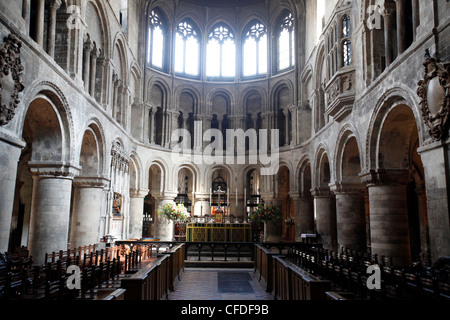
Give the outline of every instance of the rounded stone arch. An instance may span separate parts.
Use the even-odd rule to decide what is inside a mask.
[[[317,54],[314,63],[313,83],[315,84],[315,88],[317,88],[321,85],[322,79],[323,70],[325,69],[326,71],[326,61],[325,44],[325,40],[321,40],[317,47]]]
[[[134,151],[132,151],[130,155],[130,182],[129,187],[130,185],[130,190],[138,191],[139,190],[143,187],[143,170],[142,172],[143,166],[141,160],[138,154]],[[147,187],[146,187],[142,189],[147,189]]]
[[[377,102],[371,117],[367,132],[365,156],[365,170],[379,168],[379,143],[380,135],[383,129],[383,124],[393,109],[402,105],[408,107],[412,113],[418,134],[419,145],[423,144],[425,140],[424,134],[425,130],[423,121],[419,110],[418,103],[410,89],[399,87],[395,87],[385,92]]]
[[[270,99],[269,110],[267,111],[276,111],[279,106],[279,101],[278,101],[280,93],[286,88],[289,92],[289,98],[285,98],[289,100],[290,101],[284,101],[290,105],[294,105],[295,103],[295,93],[294,86],[290,80],[284,79],[286,80],[281,80],[274,84],[270,93]]]
[[[208,191],[211,186],[212,186],[212,183],[213,179],[212,178],[215,172],[219,170],[223,170],[226,174],[228,178],[227,183],[228,188],[231,190],[236,187],[236,183],[234,179],[233,171],[231,167],[225,164],[218,164],[213,166],[212,166],[206,171],[207,173],[205,177],[206,181],[206,186],[208,187]]]
[[[181,170],[187,170],[189,174],[192,179],[192,180],[189,185],[191,194],[193,192],[194,192],[199,189],[198,186],[199,179],[199,174],[198,169],[196,166],[189,163],[183,163],[173,169],[172,180],[172,184],[176,187],[176,191],[178,191],[179,183],[180,185],[179,177]]]
[[[37,81],[29,86],[23,94],[24,97],[23,102],[24,108],[17,109],[22,111],[17,112],[17,120],[15,130],[19,137],[23,135],[25,123],[25,120],[30,110],[31,104],[38,99],[42,99],[51,105],[51,109],[55,112],[61,132],[61,161],[73,163],[78,157],[76,152],[74,140],[75,140],[74,123],[70,106],[65,96],[60,88],[55,84],[49,81]],[[36,110],[39,114],[43,114],[42,110]]]
[[[168,83],[163,79],[159,77],[155,77],[155,78],[150,79],[148,83],[147,88],[146,98],[148,103],[152,105],[157,107],[161,107],[163,111],[167,110],[168,106],[170,105],[171,97],[169,94],[169,89],[170,87]],[[155,98],[153,94],[156,94],[153,90],[154,87],[156,87],[160,90],[161,96],[161,106],[155,105]]]
[[[97,40],[95,36],[94,37],[96,41],[97,45],[97,49],[100,49],[101,53],[105,58],[109,57],[111,45],[110,44],[111,32],[110,25],[108,22],[108,14],[103,2],[99,0],[91,0],[87,2],[86,8],[91,6],[98,21],[99,26],[97,26],[101,29],[97,31],[99,31],[100,41]],[[87,19],[90,21],[90,17],[88,16],[88,12],[86,12]],[[87,31],[89,34],[89,25]],[[91,39],[93,38],[91,35]]]
[[[256,86],[252,86],[252,87],[247,88],[241,93],[242,98],[240,102],[241,104],[242,102],[242,110],[244,110],[244,112],[249,109],[248,108],[248,99],[254,95],[258,95],[260,99],[261,103],[261,107],[260,112],[264,112],[264,108],[267,104],[267,93],[265,89],[261,87]]]
[[[195,87],[187,85],[181,85],[176,88],[175,87],[174,98],[174,102],[177,107],[177,111],[180,111],[181,102],[181,98],[183,94],[187,94],[191,96],[193,101],[193,112],[194,114],[198,114],[202,113],[202,110],[200,110],[202,104],[201,103],[201,95],[200,93]]]
[[[80,156],[80,161],[81,171],[80,175],[83,175],[83,167],[82,162],[87,161],[86,157],[92,156],[96,154],[97,165],[97,169],[94,175],[98,177],[106,176],[108,174],[107,170],[106,159],[106,149],[105,136],[103,128],[100,121],[96,118],[90,118],[84,127],[83,133],[83,137],[77,152]],[[82,160],[83,152],[85,158]],[[86,141],[89,145],[84,145]],[[96,143],[93,147],[91,143]],[[89,147],[86,149],[82,148]],[[96,149],[94,151],[94,146]]]
[[[298,191],[300,195],[305,194],[310,194],[312,186],[312,164],[309,155],[304,155],[300,160],[298,163],[294,172],[294,177],[293,175],[295,189],[292,191]],[[310,171],[308,175],[306,175],[310,178],[307,180],[310,182],[305,185],[306,171],[309,168]],[[297,185],[298,182],[298,187]]]
[[[128,56],[126,46],[127,41],[124,36],[122,32],[118,32],[115,37],[113,41],[113,46],[111,46],[110,57],[111,55],[112,60],[116,62],[116,72],[120,75],[120,79],[125,86],[128,86],[129,82],[129,75],[130,73],[128,69],[129,68],[128,61]]]
[[[329,184],[331,181],[331,169],[332,167],[328,149],[325,144],[321,143],[318,147],[314,157],[313,183],[312,187],[316,189],[325,188],[329,188]]]
[[[207,93],[206,98],[205,104],[206,106],[206,110],[205,110],[207,114],[212,115],[214,114],[213,106],[213,102],[216,97],[221,96],[223,97],[227,104],[226,108],[227,108],[225,114],[231,114],[231,111],[234,110],[235,106],[234,99],[234,94],[227,89],[223,88],[216,88]]]
[[[355,127],[350,124],[346,124],[340,131],[336,143],[336,147],[333,158],[333,169],[335,181],[342,182],[346,180],[345,177],[349,171],[351,165],[353,167],[352,171],[356,178],[364,169],[363,167],[364,163],[364,154],[362,147],[361,140]],[[359,180],[355,180],[354,183],[361,183],[360,179]],[[353,158],[358,157],[358,163],[355,163],[356,159]],[[360,167],[355,171],[355,169],[356,167]],[[347,153],[351,151],[351,154]]]
[[[130,92],[133,98],[134,98],[134,102],[136,102],[136,98],[139,99],[142,97],[142,71],[140,67],[135,60],[133,60],[130,66],[130,83],[129,81],[130,88]]]
[[[150,193],[157,191],[161,194],[167,190],[168,172],[167,168],[167,164],[161,159],[154,159],[149,161],[147,166],[147,170],[145,172],[146,176],[146,180],[148,184],[148,188]],[[150,178],[150,173],[153,169],[155,174],[159,174],[159,186]]]

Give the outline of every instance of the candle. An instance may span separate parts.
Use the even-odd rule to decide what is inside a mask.
[[[238,206],[238,196],[237,187],[236,190],[236,209]]]

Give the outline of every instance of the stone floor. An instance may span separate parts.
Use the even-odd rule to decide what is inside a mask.
[[[253,271],[253,269],[213,268],[186,268],[184,273],[181,276],[181,280],[176,284],[175,291],[170,293],[169,300],[262,300],[273,300],[273,296],[269,293],[265,292],[263,285],[259,282],[258,277]]]

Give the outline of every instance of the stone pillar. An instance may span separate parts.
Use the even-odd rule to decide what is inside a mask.
[[[298,208],[295,215],[296,235],[295,240],[301,242],[301,234],[305,233],[309,233],[309,234],[314,232],[314,213],[313,200],[310,195],[301,196],[298,200],[293,199],[299,203],[294,205]]]
[[[79,168],[69,167],[71,166],[51,167],[47,166],[49,165],[30,162],[30,171],[33,176],[33,187],[28,248],[35,264],[40,265],[44,263],[45,253],[67,249],[68,245],[71,200],[72,184],[73,177],[79,172]]]
[[[157,213],[160,207],[162,207],[167,204],[173,202],[173,200],[176,196],[176,193],[172,196],[167,195],[163,196],[155,196],[155,203],[156,209],[155,213],[154,230],[154,237],[160,239],[160,241],[174,241],[174,222],[168,220],[161,216]]]
[[[56,13],[62,3],[61,0],[52,0],[49,7],[49,21],[48,25],[47,42],[47,52],[50,56],[50,57],[54,58],[55,50],[55,44],[56,22]]]
[[[44,43],[44,25],[45,5],[45,0],[37,0],[37,4],[36,23],[35,29],[36,35],[35,33],[36,38],[36,42],[39,46],[43,47]]]
[[[89,94],[93,97],[95,98],[96,77],[97,69],[97,65],[98,51],[95,47],[91,52],[90,58],[90,67]]]
[[[413,28],[413,40],[414,42],[417,38],[417,29],[420,24],[420,11],[419,13],[420,8],[419,4],[419,0],[412,0],[412,10]]]
[[[83,61],[83,75],[84,87],[86,91],[89,91],[89,87],[90,87],[89,83],[90,79],[90,68],[91,64],[90,62],[91,52],[93,48],[93,47],[90,41],[88,41],[90,40],[86,41],[83,47],[83,54],[84,52]]]
[[[397,39],[398,51],[398,55],[400,55],[405,51],[407,47],[406,36],[406,26],[405,5],[405,1],[407,0],[396,0],[396,6],[397,28]]]
[[[365,252],[366,250],[365,210],[364,201],[364,189],[362,185],[337,184],[332,186],[332,190],[336,197],[336,217],[337,237],[338,249],[345,248]]]
[[[135,190],[130,193],[130,211],[129,215],[130,219],[129,226],[129,238],[134,239],[140,239],[142,236],[143,219],[144,213],[143,215],[144,205],[144,199],[148,194],[148,190]]]
[[[17,174],[17,164],[21,153],[21,149],[26,145],[21,141],[11,141],[11,138],[4,138],[2,133],[0,131],[0,252],[7,252],[9,243],[11,221],[15,195],[14,193],[15,189]]]
[[[323,243],[324,248],[332,250],[337,252],[337,241],[336,218],[336,214],[335,201],[329,189],[313,189],[312,194],[314,197],[314,208],[316,219],[316,226],[319,239]]]
[[[388,256],[393,258],[394,265],[400,266],[406,266],[410,264],[411,260],[408,217],[407,196],[408,171],[387,171],[378,169],[362,174],[362,180],[367,186],[369,194],[370,217],[371,243],[372,254],[376,254],[379,256]]]
[[[103,199],[104,189],[106,186],[106,180],[99,178],[78,178],[74,180],[73,186],[74,190],[73,195],[73,203],[70,238],[70,248],[77,248],[86,245],[92,245],[98,243],[100,239],[99,229],[101,213],[103,206]]]
[[[426,144],[417,150],[420,155],[423,163],[426,180],[425,188],[426,192],[426,201],[429,233],[430,245],[430,250],[432,261],[437,261],[440,257],[450,255],[450,218],[449,214],[450,210],[448,197],[449,189],[448,173],[450,169],[449,156],[449,145],[439,141],[435,142]]]
[[[393,15],[395,12],[395,6],[392,2],[385,1],[381,9],[381,13],[384,19],[384,33],[385,51],[386,67],[390,65],[394,61],[393,52]]]
[[[151,144],[155,143],[155,121],[156,107],[150,107],[149,116],[149,127],[150,125],[149,134],[149,143]]]

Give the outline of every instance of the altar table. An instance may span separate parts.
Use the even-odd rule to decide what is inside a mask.
[[[218,223],[188,223],[186,227],[186,241],[191,242],[251,242],[251,224]]]

